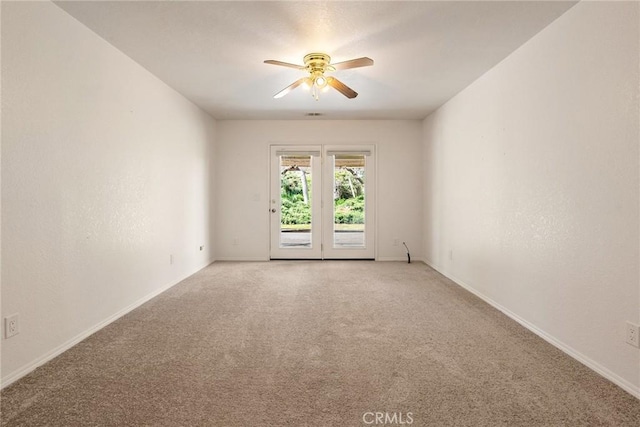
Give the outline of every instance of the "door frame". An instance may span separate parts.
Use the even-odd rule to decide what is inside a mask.
[[[352,143],[346,144],[303,144],[271,143],[268,149],[268,183],[269,195],[268,200],[269,220],[268,259],[272,260],[293,259],[371,259],[376,260],[378,255],[377,198],[378,179],[377,174],[377,155],[376,144],[366,143],[356,144]],[[321,203],[312,204],[312,232],[319,233],[319,237],[312,237],[312,241],[319,241],[321,245],[314,245],[318,248],[301,255],[299,249],[294,252],[274,246],[274,228],[271,210],[279,201],[280,186],[276,190],[273,180],[273,170],[281,168],[276,154],[277,150],[294,153],[319,151],[320,169],[319,173],[314,170],[312,174],[312,180],[316,181],[311,190],[316,194],[321,193]],[[365,232],[370,229],[374,232],[372,236],[365,235],[368,240],[361,256],[340,256],[351,249],[334,249],[326,250],[330,234],[328,230],[332,231],[333,215],[325,215],[324,211],[327,204],[333,207],[333,188],[327,189],[325,176],[330,167],[326,152],[360,153],[364,151],[369,151],[373,159],[367,163],[367,175],[374,177],[367,180],[368,186],[367,195],[365,199]],[[320,187],[318,192],[318,177],[320,177]],[[329,171],[331,177],[334,171]],[[276,206],[279,212],[281,206]],[[277,199],[272,196],[278,195]]]
[[[376,237],[377,233],[376,220],[376,200],[377,188],[376,159],[375,144],[343,144],[339,145],[322,145],[323,171],[323,197],[322,228],[323,248],[322,255],[323,259],[376,259]],[[365,246],[361,248],[356,247],[342,248],[333,246],[334,224],[333,187],[334,165],[329,159],[329,153],[340,154],[365,154],[366,169],[365,184]],[[326,185],[328,177],[332,177],[330,186]]]
[[[296,145],[272,144],[269,150],[269,221],[269,259],[322,259],[322,179],[318,180],[322,175],[322,145]],[[312,246],[308,248],[284,248],[280,246],[281,228],[281,201],[280,197],[281,187],[280,180],[275,179],[275,170],[280,176],[280,165],[278,153],[299,154],[308,154],[312,157],[311,164],[312,193],[311,202],[311,238]]]

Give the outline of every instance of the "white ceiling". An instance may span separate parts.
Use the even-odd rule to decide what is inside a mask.
[[[390,1],[360,2],[338,1],[231,2],[211,1],[186,2],[180,1],[57,1],[56,4],[144,67],[218,119],[303,119],[308,112],[318,112],[329,119],[421,119],[463,89],[574,5],[575,1],[528,1],[412,2]],[[303,75],[303,71],[264,64],[266,58],[301,64],[304,54],[317,51],[328,53],[334,63],[367,55],[375,61],[375,66],[335,72],[335,76],[360,94],[351,101],[334,90],[322,94],[317,102],[301,87],[281,99],[272,99],[273,95]]]

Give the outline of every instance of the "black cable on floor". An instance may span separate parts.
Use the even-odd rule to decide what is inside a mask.
[[[405,242],[403,242],[403,244],[405,247],[407,251],[408,262],[409,264],[411,263],[411,259],[409,249]]]

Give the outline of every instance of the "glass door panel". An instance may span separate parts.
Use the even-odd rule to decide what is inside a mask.
[[[321,259],[320,208],[320,193],[318,189],[318,197],[314,197],[314,177],[320,183],[319,175],[321,171],[320,162],[320,147],[314,146],[295,147],[289,146],[271,146],[271,191],[270,210],[271,234],[270,255],[272,259]]]
[[[298,247],[303,248],[312,248],[312,225],[311,216],[312,194],[312,172],[311,168],[312,156],[308,155],[279,155],[280,184],[280,217],[279,248],[286,248]]]
[[[365,174],[366,156],[359,154],[354,155],[344,154],[337,154],[331,157],[333,161],[333,236],[332,243],[334,248],[365,248],[365,219],[366,215],[365,208]]]
[[[325,146],[324,189],[323,229],[324,233],[323,239],[324,243],[323,258],[332,259],[346,259],[350,258],[365,259],[375,259],[374,200],[375,169],[374,152],[374,146]]]

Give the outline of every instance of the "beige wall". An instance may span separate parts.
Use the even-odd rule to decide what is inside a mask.
[[[392,245],[395,238],[406,241],[416,260],[421,257],[422,236],[421,125],[421,121],[298,121],[218,121],[216,174],[217,190],[216,256],[218,260],[269,260],[269,144],[375,144],[377,160],[377,260],[406,259],[404,247]],[[239,244],[234,244],[236,237]]]
[[[210,171],[215,121],[155,77],[50,2],[2,2],[2,317],[19,312],[21,334],[2,341],[2,385],[5,385],[144,300],[208,264],[213,257],[211,201],[213,193]],[[174,255],[174,264],[169,263],[170,254]]]
[[[640,397],[640,350],[625,343],[625,321],[640,322],[639,229],[638,26],[638,2],[581,2],[424,121],[424,211],[425,259],[439,270],[489,300],[549,340]]]

